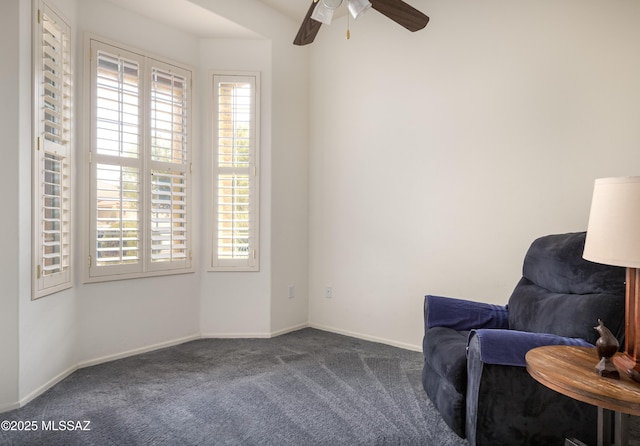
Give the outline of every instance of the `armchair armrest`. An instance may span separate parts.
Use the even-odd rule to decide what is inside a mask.
[[[508,329],[508,312],[507,307],[498,305],[440,296],[427,295],[425,298],[425,318],[426,328],[441,327],[447,327],[456,330],[468,330],[482,328],[489,328]]]
[[[595,347],[583,339],[564,337],[552,334],[540,333],[534,333],[514,330],[496,329],[480,329],[469,332],[468,348],[479,348],[480,360],[485,363],[490,364],[518,366],[522,367],[526,366],[525,356],[528,351],[534,348],[547,345],[571,345],[576,346]],[[471,347],[472,342],[477,345]]]

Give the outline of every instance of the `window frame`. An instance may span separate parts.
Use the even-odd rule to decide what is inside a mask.
[[[193,181],[192,177],[193,127],[193,84],[194,70],[188,66],[87,32],[84,39],[87,52],[85,59],[85,97],[90,116],[85,144],[87,148],[86,173],[89,191],[85,196],[87,215],[84,251],[87,259],[84,276],[85,283],[188,273],[196,271],[193,259]],[[138,106],[137,141],[138,155],[130,157],[108,154],[106,150],[98,149],[98,97],[97,72],[99,52],[136,64],[138,68]],[[138,235],[136,247],[138,254],[137,260],[131,263],[99,264],[98,247],[98,166],[121,167],[138,170],[138,191],[136,214]],[[186,128],[180,134],[184,141],[182,162],[177,163],[165,162],[154,159],[154,129],[156,137],[159,128],[152,125],[152,96],[154,89],[152,78],[154,72],[183,78],[183,102],[177,106],[186,116],[182,123]],[[163,246],[163,237],[154,232],[154,226],[160,218],[158,208],[154,208],[154,203],[160,203],[157,190],[153,189],[155,183],[160,184],[154,175],[161,169],[167,178],[182,178],[182,193],[173,194],[174,187],[169,187],[170,216],[169,228],[173,228],[173,214],[180,212],[185,218],[178,232],[184,234],[183,246],[179,249],[183,254],[177,261],[169,254],[170,261],[155,261],[159,256],[152,251],[155,242]],[[174,252],[174,237],[169,235],[168,244],[164,244],[170,253]],[[124,174],[119,177],[121,183],[119,199],[126,193],[123,186],[126,181]],[[124,221],[125,208],[121,206],[115,210]],[[124,238],[125,227],[122,221],[117,229]],[[174,195],[183,195],[183,202],[173,200]],[[120,239],[120,252],[125,253],[124,242]],[[175,111],[174,103],[170,102],[171,109]],[[156,209],[156,220],[151,215]]]
[[[260,117],[260,107],[261,83],[260,72],[234,71],[210,71],[209,77],[211,108],[211,115],[209,120],[212,124],[211,161],[211,179],[210,188],[211,198],[208,216],[208,236],[210,240],[210,262],[207,271],[214,272],[260,272]],[[242,168],[226,167],[219,166],[219,119],[220,115],[218,86],[220,81],[233,83],[246,82],[251,84],[252,90],[249,162],[247,167]],[[226,173],[233,175],[237,174],[246,175],[249,186],[249,207],[248,254],[246,258],[220,258],[219,254],[219,195],[219,176]]]
[[[71,22],[58,10],[46,0],[33,0],[32,5],[33,16],[32,35],[32,85],[33,91],[32,114],[33,144],[32,157],[32,271],[31,299],[34,300],[73,287],[72,193],[74,180],[72,160],[74,151],[73,98],[73,71]],[[44,18],[49,18],[55,24],[47,30]],[[61,34],[56,39],[56,30]],[[61,60],[55,60],[58,54]]]

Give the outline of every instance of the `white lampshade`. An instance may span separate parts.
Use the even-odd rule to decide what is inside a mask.
[[[356,19],[362,14],[366,12],[372,5],[369,0],[349,0],[348,5],[348,9],[353,18]]]
[[[617,178],[603,178],[595,180],[593,195],[583,257],[587,260],[604,264],[634,268],[640,268],[640,177],[621,177]]]

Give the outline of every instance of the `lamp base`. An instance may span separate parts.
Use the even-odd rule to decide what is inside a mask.
[[[638,363],[630,356],[626,353],[621,353],[623,354],[618,354],[613,358],[613,362],[618,369],[625,371],[628,376],[636,382],[640,382],[640,363]]]
[[[625,327],[625,346],[623,354],[616,354],[613,359],[615,365],[621,370],[625,371],[634,380],[640,382],[640,327],[638,323],[640,320],[640,268],[627,268],[626,272]]]
[[[623,370],[634,369],[640,372],[640,364],[636,363],[632,357],[625,353],[615,355],[612,359],[614,363],[619,369]]]

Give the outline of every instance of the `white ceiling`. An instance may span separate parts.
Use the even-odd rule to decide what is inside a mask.
[[[269,6],[292,19],[297,23],[301,23],[307,12],[313,0],[257,0]],[[334,13],[334,18],[340,17],[347,14],[346,0],[342,4]]]
[[[160,22],[177,28],[204,38],[219,38],[223,37],[240,38],[260,38],[257,34],[188,0],[107,0],[121,7]],[[297,23],[301,23],[307,12],[313,0],[255,0],[267,5]],[[346,14],[347,9],[344,5],[336,11],[335,18]]]
[[[311,4],[312,0],[258,0],[292,19],[297,22],[302,22]]]
[[[223,37],[246,38],[260,38],[256,33],[187,0],[107,0],[121,7],[152,19],[158,22],[177,28],[204,38],[219,38]],[[279,2],[287,3],[287,0],[279,0]]]

